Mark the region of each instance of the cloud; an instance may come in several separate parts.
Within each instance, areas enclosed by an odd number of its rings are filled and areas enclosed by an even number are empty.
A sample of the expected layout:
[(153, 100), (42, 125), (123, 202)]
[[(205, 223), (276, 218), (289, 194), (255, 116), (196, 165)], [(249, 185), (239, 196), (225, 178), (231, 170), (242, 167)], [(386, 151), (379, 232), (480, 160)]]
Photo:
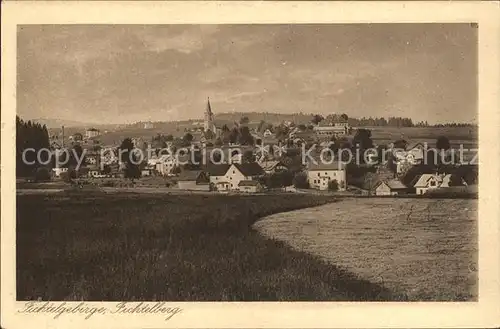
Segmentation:
[(173, 116), (177, 118), (202, 116), (206, 97), (210, 96), (216, 112), (223, 112), (231, 109), (291, 112), (301, 110), (322, 113), (352, 111), (352, 115), (399, 115), (397, 111), (404, 108), (410, 116), (428, 116), (428, 121), (440, 117), (464, 120), (475, 115), (477, 103), (476, 52), (477, 32), (460, 25), (419, 24), (325, 25), (121, 25), (87, 26), (83, 25), (23, 26), (18, 33), (18, 112), (29, 117), (58, 117), (62, 119), (101, 120), (135, 120), (142, 117), (161, 120)]

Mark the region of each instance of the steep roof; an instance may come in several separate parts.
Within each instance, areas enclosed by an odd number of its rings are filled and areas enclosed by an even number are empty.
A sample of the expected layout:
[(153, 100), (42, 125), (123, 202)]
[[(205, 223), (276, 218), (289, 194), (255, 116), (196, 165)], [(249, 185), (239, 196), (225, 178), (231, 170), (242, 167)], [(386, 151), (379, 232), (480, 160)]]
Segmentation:
[(243, 180), (239, 182), (238, 186), (258, 186), (261, 184), (258, 181), (254, 180)]
[(443, 181), (442, 180), (439, 176), (432, 174), (424, 174), (420, 176), (416, 182), (413, 186), (416, 187), (426, 187), (427, 185), (428, 180), (432, 178), (436, 179), (439, 182)]
[(271, 170), (275, 168), (278, 164), (281, 164), (281, 162), (276, 160), (271, 160), (267, 161), (263, 160), (265, 161), (259, 162), (259, 165), (265, 170)]
[(343, 162), (334, 160), (332, 163), (323, 163), (319, 161), (317, 161), (317, 163), (310, 162), (308, 165), (308, 170), (311, 171), (319, 171), (340, 170), (345, 170), (345, 165)]
[(185, 170), (180, 173), (178, 180), (181, 181), (196, 181), (202, 172), (201, 170)]
[(243, 175), (248, 176), (255, 176), (262, 175), (264, 174), (264, 170), (262, 168), (259, 164), (255, 162), (250, 162), (252, 163), (241, 163), (243, 164), (234, 163), (234, 165)]
[(409, 151), (419, 146), (422, 146), (420, 147), (424, 148), (424, 145), (422, 143), (418, 142), (412, 142), (414, 143), (409, 143), (406, 148), (407, 151)]
[(230, 165), (228, 164), (211, 164), (207, 166), (207, 172), (208, 172), (210, 176), (224, 176), (227, 172), (230, 167)]
[(393, 180), (386, 181), (387, 186), (388, 185), (390, 189), (407, 189), (407, 185), (406, 187), (401, 181), (397, 179), (393, 179)]

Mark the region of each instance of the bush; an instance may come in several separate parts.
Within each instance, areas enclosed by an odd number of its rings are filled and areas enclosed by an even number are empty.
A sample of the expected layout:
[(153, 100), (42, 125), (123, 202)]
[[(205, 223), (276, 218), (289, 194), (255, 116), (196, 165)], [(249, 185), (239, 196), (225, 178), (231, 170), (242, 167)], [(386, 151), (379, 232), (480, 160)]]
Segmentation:
[(44, 167), (40, 167), (42, 168), (37, 168), (35, 172), (35, 181), (37, 182), (50, 181), (51, 179), (51, 175), (48, 169)]
[(294, 176), (293, 183), (294, 187), (297, 188), (309, 188), (309, 183), (307, 177), (308, 176), (304, 173), (298, 173)]
[(339, 185), (337, 181), (338, 180), (333, 180), (329, 181), (328, 185), (328, 189), (331, 191), (338, 191), (339, 187)]

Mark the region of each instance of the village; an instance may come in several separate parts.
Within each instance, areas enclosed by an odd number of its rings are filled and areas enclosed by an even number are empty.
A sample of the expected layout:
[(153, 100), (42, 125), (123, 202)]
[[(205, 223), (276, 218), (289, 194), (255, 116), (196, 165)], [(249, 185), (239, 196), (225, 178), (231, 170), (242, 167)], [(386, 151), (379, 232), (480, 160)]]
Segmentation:
[[(63, 127), (62, 135), (51, 136), (51, 147), (54, 152), (69, 144), (72, 149), (83, 155), (84, 162), (77, 168), (68, 164), (52, 168), (51, 179), (70, 182), (79, 186), (90, 185), (109, 187), (145, 186), (150, 187), (168, 187), (174, 190), (229, 193), (260, 193), (268, 191), (281, 191), (301, 193), (314, 192), (333, 192), (346, 195), (393, 196), (429, 195), (435, 193), (445, 194), (453, 192), (477, 193), (477, 165), (455, 161), (447, 166), (426, 163), (428, 151), (423, 143), (411, 143), (401, 139), (387, 145), (376, 145), (370, 138), (370, 129), (351, 127), (346, 114), (323, 117), (315, 114), (308, 125), (286, 121), (277, 126), (260, 122), (254, 124), (244, 117), (232, 127), (217, 125), (209, 98), (204, 111), (204, 120), (192, 124), (180, 138), (162, 134), (147, 140), (134, 137), (128, 138), (120, 145), (103, 145), (100, 141), (101, 131), (92, 127), (82, 133), (74, 133), (65, 140)], [(119, 149), (125, 148), (132, 153), (136, 152), (141, 161), (136, 165), (120, 160)], [(354, 148), (365, 150), (364, 160), (344, 159), (343, 149), (348, 151)], [(449, 141), (443, 136), (436, 142), (446, 144), (437, 158), (450, 153)], [(144, 129), (151, 129), (154, 123), (144, 123)]]

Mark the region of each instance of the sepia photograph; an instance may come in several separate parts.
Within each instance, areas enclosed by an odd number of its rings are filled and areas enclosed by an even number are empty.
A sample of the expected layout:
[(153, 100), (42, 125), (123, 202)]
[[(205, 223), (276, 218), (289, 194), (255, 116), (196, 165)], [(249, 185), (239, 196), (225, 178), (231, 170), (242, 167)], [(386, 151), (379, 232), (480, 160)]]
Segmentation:
[[(184, 302), (398, 302), (451, 302), (466, 305), (480, 301), (480, 209), (479, 167), (497, 160), (479, 139), (494, 136), (480, 133), (480, 72), (480, 23), (465, 20), (457, 22), (326, 22), (91, 24), (20, 23), (15, 25), (14, 76), (12, 118), (11, 174), (16, 182), (6, 184), (5, 155), (2, 151), (2, 199), (6, 186), (12, 186), (12, 223), (15, 265), (12, 291), (20, 316), (45, 313), (51, 320), (79, 314), (81, 319), (124, 314), (155, 314), (167, 322), (185, 315)], [(99, 302), (114, 302), (113, 308), (99, 307)], [(5, 212), (2, 208), (2, 229), (5, 234)]]
[(16, 151), (17, 229), (17, 299), (22, 300), (166, 300), (203, 301), (413, 300), (458, 301), (477, 300), (477, 141), (477, 27), (471, 24), (299, 24), (295, 25), (22, 25), (18, 26)]

